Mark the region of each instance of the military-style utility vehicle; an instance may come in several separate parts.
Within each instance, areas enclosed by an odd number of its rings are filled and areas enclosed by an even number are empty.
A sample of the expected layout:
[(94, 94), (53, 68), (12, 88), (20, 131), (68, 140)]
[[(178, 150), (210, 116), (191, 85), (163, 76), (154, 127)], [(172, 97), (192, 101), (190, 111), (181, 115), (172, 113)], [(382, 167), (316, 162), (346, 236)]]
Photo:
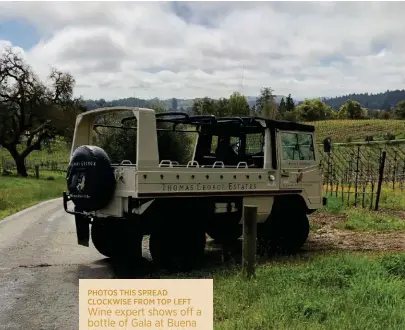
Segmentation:
[[(300, 248), (306, 241), (309, 231), (308, 215), (327, 202), (322, 196), (322, 173), (315, 147), (315, 134), (313, 126), (285, 121), (269, 120), (257, 117), (238, 117), (190, 116), (186, 113), (174, 112), (155, 113), (152, 109), (138, 108), (115, 107), (97, 109), (80, 114), (77, 118), (67, 177), (68, 191), (63, 194), (65, 211), (75, 216), (78, 244), (88, 246), (90, 236), (95, 247), (103, 255), (113, 258), (141, 257), (143, 235), (150, 235), (149, 248), (153, 260), (163, 266), (181, 262), (186, 264), (197, 260), (204, 254), (206, 235), (223, 244), (238, 240), (242, 234), (243, 206), (247, 204), (258, 205), (258, 246), (268, 249), (282, 249), (292, 252)], [(74, 208), (68, 207), (69, 200), (73, 202)]]

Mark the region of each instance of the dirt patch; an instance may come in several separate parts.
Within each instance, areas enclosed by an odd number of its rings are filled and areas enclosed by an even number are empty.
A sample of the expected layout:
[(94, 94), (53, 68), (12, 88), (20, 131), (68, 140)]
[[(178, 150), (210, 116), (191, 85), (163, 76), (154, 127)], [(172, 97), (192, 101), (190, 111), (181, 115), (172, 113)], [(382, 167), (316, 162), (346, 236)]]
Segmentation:
[(346, 215), (321, 214), (311, 215), (310, 222), (314, 225), (314, 229), (310, 234), (307, 242), (303, 248), (308, 251), (329, 251), (333, 250), (368, 251), (396, 251), (405, 250), (405, 231), (385, 232), (362, 232), (332, 228), (336, 223), (346, 221)]
[(377, 211), (377, 213), (389, 215), (399, 217), (403, 219), (405, 222), (405, 211), (401, 210), (396, 210), (385, 209)]

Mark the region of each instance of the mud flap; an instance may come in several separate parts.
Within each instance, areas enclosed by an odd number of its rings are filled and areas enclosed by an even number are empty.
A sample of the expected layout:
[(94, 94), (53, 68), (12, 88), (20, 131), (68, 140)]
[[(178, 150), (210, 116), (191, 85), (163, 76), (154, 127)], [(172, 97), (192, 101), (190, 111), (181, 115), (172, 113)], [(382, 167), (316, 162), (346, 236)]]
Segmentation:
[(80, 215), (75, 215), (76, 230), (78, 242), (78, 244), (84, 246), (89, 247), (90, 231), (90, 224), (89, 219), (85, 217)]

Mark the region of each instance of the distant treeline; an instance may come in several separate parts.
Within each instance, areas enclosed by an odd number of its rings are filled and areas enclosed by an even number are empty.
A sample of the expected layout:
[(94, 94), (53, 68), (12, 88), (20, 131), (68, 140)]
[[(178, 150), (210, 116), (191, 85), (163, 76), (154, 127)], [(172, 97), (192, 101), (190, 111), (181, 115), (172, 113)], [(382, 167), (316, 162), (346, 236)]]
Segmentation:
[(400, 100), (405, 100), (405, 90), (400, 90), (388, 91), (382, 93), (374, 94), (370, 93), (352, 94), (337, 97), (329, 98), (322, 98), (323, 101), (334, 109), (337, 110), (349, 99), (360, 103), (362, 107), (369, 109), (387, 110), (388, 111), (392, 110), (397, 104)]
[[(120, 106), (139, 107), (150, 107), (152, 102), (149, 100), (140, 99), (131, 97), (130, 98), (120, 99), (109, 101), (105, 101), (104, 99), (94, 100), (85, 100), (85, 105), (89, 111), (97, 108), (106, 107)], [(156, 103), (160, 101), (156, 99)]]
[[(390, 111), (396, 106), (398, 102), (405, 99), (405, 90), (400, 90), (388, 91), (376, 94), (368, 93), (352, 94), (329, 98), (321, 98), (323, 102), (324, 102), (335, 110), (338, 110), (346, 101), (351, 100), (359, 102), (363, 108), (379, 110), (385, 110)], [(104, 99), (96, 100), (85, 100), (85, 105), (89, 111), (100, 107), (112, 106), (152, 107), (155, 103), (160, 105), (167, 110), (189, 111), (193, 104), (193, 99), (176, 99), (160, 100), (156, 98), (148, 100), (131, 97), (130, 98), (118, 99), (110, 101), (105, 101)], [(276, 97), (275, 101), (280, 104), (281, 97)], [(254, 103), (254, 101), (250, 99), (254, 97), (248, 97), (248, 103)], [(301, 102), (297, 102), (298, 106)]]

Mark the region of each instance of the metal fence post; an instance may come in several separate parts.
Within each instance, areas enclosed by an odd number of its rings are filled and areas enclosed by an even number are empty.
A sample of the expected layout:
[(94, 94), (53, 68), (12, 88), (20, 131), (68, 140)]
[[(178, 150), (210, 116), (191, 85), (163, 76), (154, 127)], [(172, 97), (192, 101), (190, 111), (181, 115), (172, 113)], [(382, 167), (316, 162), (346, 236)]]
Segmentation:
[(355, 207), (357, 207), (358, 189), (358, 184), (359, 170), (360, 152), (360, 144), (357, 149), (356, 167), (355, 174), (355, 204), (354, 202)]
[(394, 192), (395, 188), (396, 181), (397, 169), (397, 155), (398, 151), (396, 149), (394, 152), (394, 163), (392, 177), (392, 189)]
[(377, 191), (376, 195), (375, 210), (376, 211), (378, 210), (380, 198), (382, 182), (383, 181), (384, 171), (386, 156), (386, 151), (383, 151), (382, 153), (380, 166), (379, 169), (379, 174)]

